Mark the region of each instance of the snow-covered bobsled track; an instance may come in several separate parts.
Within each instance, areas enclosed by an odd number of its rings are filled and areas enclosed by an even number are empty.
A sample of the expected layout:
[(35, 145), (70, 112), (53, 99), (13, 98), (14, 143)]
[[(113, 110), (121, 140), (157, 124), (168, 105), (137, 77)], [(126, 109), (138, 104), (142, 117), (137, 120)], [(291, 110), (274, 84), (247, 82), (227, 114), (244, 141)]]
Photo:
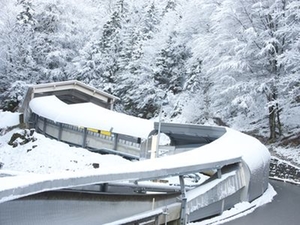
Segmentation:
[[(48, 224), (61, 224), (63, 220), (65, 224), (163, 224), (167, 222), (171, 224), (185, 224), (190, 221), (194, 221), (220, 214), (240, 202), (250, 202), (262, 195), (268, 187), (269, 162), (270, 158), (268, 150), (257, 140), (249, 136), (228, 128), (185, 124), (155, 123), (113, 112), (91, 103), (83, 103), (68, 105), (52, 95), (34, 98), (30, 102), (30, 108), (35, 117), (35, 127), (46, 135), (72, 144), (72, 134), (83, 139), (76, 144), (88, 148), (91, 141), (86, 142), (88, 136), (87, 129), (111, 131), (111, 138), (104, 141), (98, 141), (92, 148), (101, 150), (101, 143), (106, 143), (105, 149), (114, 152), (123, 152), (125, 156), (132, 155), (141, 160), (136, 160), (128, 165), (112, 165), (108, 168), (102, 168), (91, 171), (42, 175), (34, 174), (4, 177), (0, 177), (0, 224), (17, 224), (21, 221), (29, 221), (28, 224)], [(126, 150), (126, 144), (121, 146), (118, 138), (123, 137), (132, 137), (136, 142), (139, 154)], [(167, 146), (158, 145), (155, 141), (162, 132), (171, 140)], [(187, 179), (193, 175), (200, 177), (199, 174), (205, 174), (205, 181), (201, 180), (197, 183), (188, 183)], [(83, 127), (82, 137), (77, 131), (62, 130), (63, 125)], [(170, 177), (176, 177), (178, 182), (167, 182)], [(128, 149), (132, 149), (132, 144), (127, 143)], [(46, 120), (51, 121), (51, 125), (47, 125)], [(66, 140), (69, 136), (70, 141)], [(152, 155), (148, 156), (150, 151)]]

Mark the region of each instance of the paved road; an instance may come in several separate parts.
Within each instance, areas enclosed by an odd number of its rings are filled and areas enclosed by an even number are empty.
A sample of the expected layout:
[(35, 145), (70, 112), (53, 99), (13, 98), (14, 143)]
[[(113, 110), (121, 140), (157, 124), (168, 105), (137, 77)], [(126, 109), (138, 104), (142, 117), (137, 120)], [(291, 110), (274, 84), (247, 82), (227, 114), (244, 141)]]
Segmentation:
[(272, 186), (273, 186), (277, 193), (272, 202), (263, 206), (262, 206), (257, 209), (252, 213), (246, 216), (224, 224), (229, 225), (251, 225), (255, 224), (260, 225), (300, 225), (300, 186), (298, 186), (282, 182), (276, 181), (270, 181)]

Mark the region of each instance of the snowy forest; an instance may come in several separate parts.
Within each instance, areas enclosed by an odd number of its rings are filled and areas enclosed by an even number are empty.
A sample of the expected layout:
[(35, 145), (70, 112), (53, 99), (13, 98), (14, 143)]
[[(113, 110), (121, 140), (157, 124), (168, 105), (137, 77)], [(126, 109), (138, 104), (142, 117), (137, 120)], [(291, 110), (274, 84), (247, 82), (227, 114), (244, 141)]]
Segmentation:
[(263, 137), (272, 142), (299, 135), (300, 131), (300, 1), (296, 0), (156, 0), (149, 1), (135, 0), (0, 0), (0, 97), (2, 110), (18, 110), (29, 84), (34, 84), (75, 79), (119, 97), (116, 110), (132, 115), (149, 119), (157, 117), (162, 107), (162, 121), (204, 124), (225, 125), (256, 136)]

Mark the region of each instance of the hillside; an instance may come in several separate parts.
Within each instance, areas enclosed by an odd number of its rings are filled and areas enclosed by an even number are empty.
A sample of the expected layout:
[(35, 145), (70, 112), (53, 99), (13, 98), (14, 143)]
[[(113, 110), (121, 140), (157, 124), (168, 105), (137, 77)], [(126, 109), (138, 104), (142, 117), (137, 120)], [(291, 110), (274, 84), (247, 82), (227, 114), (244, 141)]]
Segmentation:
[(221, 0), (217, 2), (202, 0), (164, 0), (147, 2), (140, 0), (106, 0), (102, 1), (88, 0), (60, 1), (44, 0), (1, 0), (0, 5), (0, 91), (1, 109), (15, 111), (22, 100), (29, 84), (75, 79), (118, 96), (121, 100), (117, 106), (117, 110), (148, 119), (158, 116), (161, 106), (163, 110), (163, 121), (226, 125), (257, 137), (266, 144), (275, 143), (275, 147), (299, 146), (300, 122), (299, 27), (299, 2), (295, 0), (275, 1), (247, 1)]

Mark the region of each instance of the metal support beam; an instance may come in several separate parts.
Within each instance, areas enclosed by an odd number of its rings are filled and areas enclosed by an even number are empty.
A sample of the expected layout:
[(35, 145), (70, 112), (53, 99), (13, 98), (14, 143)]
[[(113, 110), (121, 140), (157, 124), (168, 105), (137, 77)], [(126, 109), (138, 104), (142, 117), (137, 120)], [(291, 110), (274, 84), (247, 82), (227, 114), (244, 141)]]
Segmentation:
[(117, 150), (118, 144), (119, 135), (116, 133), (114, 135), (114, 141), (113, 150)]
[(159, 120), (158, 129), (157, 140), (156, 147), (155, 158), (159, 158), (159, 147), (161, 128), (161, 120), (162, 110), (162, 106), (161, 104), (159, 115)]
[(100, 191), (103, 192), (107, 192), (108, 190), (108, 183), (104, 183), (100, 185)]
[(222, 176), (222, 172), (220, 167), (218, 170), (217, 168), (217, 177), (220, 179)]
[(38, 127), (39, 117), (37, 114), (33, 114), (34, 116), (34, 127), (36, 131), (38, 131)]
[(86, 144), (87, 134), (87, 128), (84, 128), (83, 138), (82, 147), (85, 148), (86, 148)]
[(61, 141), (62, 136), (62, 132), (63, 126), (62, 128), (62, 123), (59, 123), (59, 127), (58, 136), (58, 141)]
[(45, 118), (43, 118), (43, 135), (47, 134), (46, 133), (47, 121), (47, 119)]
[(182, 198), (181, 206), (181, 210), (180, 225), (186, 225), (187, 221), (186, 207), (187, 203), (186, 192), (185, 186), (184, 179), (183, 175), (180, 175), (179, 178), (181, 190), (181, 200)]
[(167, 207), (163, 210), (163, 214), (165, 218), (165, 225), (167, 225), (168, 220), (168, 216), (169, 212), (168, 214), (168, 208)]

